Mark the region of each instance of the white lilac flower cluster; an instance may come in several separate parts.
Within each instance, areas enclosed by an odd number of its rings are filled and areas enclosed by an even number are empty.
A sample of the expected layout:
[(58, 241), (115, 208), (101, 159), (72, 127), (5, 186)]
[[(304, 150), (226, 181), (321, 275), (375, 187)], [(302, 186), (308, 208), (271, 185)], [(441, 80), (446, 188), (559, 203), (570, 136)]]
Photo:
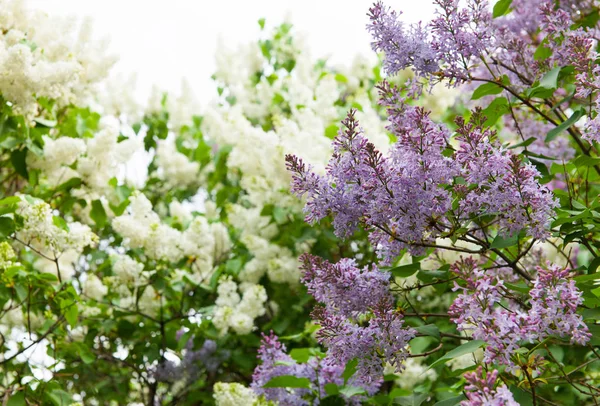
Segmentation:
[(59, 137), (55, 139), (44, 137), (44, 144), (43, 155), (28, 154), (27, 159), (28, 166), (35, 169), (40, 169), (45, 176), (50, 186), (56, 186), (67, 181), (72, 178), (80, 178), (83, 183), (82, 189), (77, 191), (78, 197), (88, 197), (92, 199), (97, 199), (106, 195), (110, 192), (109, 181), (119, 175), (124, 164), (128, 162), (136, 151), (140, 151), (143, 147), (140, 139), (132, 137), (119, 142), (120, 128), (117, 119), (106, 117), (100, 120), (100, 128), (93, 138), (88, 138), (84, 140), (68, 137)]
[(236, 333), (241, 335), (251, 333), (254, 327), (254, 319), (265, 314), (266, 311), (265, 306), (267, 299), (266, 289), (261, 285), (248, 283), (242, 283), (239, 288), (243, 295), (238, 294), (238, 285), (229, 277), (225, 277), (220, 280), (219, 285), (217, 289), (218, 295), (216, 302), (216, 309), (213, 316), (212, 321), (221, 334), (225, 334), (231, 329)]
[(85, 247), (95, 247), (99, 239), (91, 230), (89, 226), (76, 222), (67, 222), (63, 219), (55, 215), (51, 207), (44, 201), (27, 196), (23, 196), (20, 201), (16, 212), (23, 220), (23, 225), (16, 233), (16, 237), (22, 242), (31, 247), (41, 254), (36, 261), (36, 267), (42, 272), (60, 272), (59, 277), (63, 280), (71, 278), (75, 271), (74, 265)]
[(214, 392), (213, 395), (217, 406), (237, 406), (241, 405), (254, 406), (265, 406), (274, 405), (273, 402), (268, 402), (259, 397), (253, 390), (238, 383), (217, 382), (213, 388)]
[(0, 5), (0, 80), (0, 92), (5, 99), (13, 104), (16, 111), (31, 119), (39, 114), (38, 98), (44, 97), (56, 101), (58, 106), (62, 106), (91, 99), (95, 91), (95, 86), (106, 78), (110, 69), (116, 61), (115, 57), (108, 54), (106, 41), (91, 41), (92, 35), (90, 24), (86, 21), (76, 30), (77, 25), (68, 19), (51, 18), (44, 13), (31, 11), (19, 0), (1, 0)]
[(130, 248), (143, 248), (146, 255), (152, 259), (176, 263), (185, 258), (193, 258), (192, 269), (195, 274), (187, 276), (197, 283), (205, 282), (212, 275), (214, 264), (224, 259), (232, 246), (225, 226), (221, 223), (215, 223), (209, 224), (205, 217), (198, 216), (192, 219), (184, 231), (176, 229), (162, 222), (158, 214), (153, 211), (151, 203), (145, 195), (139, 192), (135, 192), (130, 198), (129, 212), (115, 218), (112, 224), (116, 232), (123, 236), (126, 240), (125, 244)]

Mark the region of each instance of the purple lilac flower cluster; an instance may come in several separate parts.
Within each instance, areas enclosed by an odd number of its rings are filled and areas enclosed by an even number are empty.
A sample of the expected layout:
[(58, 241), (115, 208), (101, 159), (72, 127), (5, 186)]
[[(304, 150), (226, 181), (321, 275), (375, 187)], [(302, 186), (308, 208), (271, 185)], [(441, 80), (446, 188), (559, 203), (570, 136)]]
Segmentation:
[(345, 365), (353, 359), (358, 359), (358, 368), (354, 378), (354, 385), (362, 387), (369, 393), (374, 393), (382, 383), (383, 365), (386, 361), (400, 373), (403, 368), (403, 363), (408, 354), (407, 349), (408, 342), (414, 337), (415, 333), (412, 329), (405, 328), (402, 315), (393, 308), (393, 301), (389, 289), (389, 274), (380, 271), (374, 266), (359, 269), (352, 260), (342, 260), (335, 264), (305, 254), (303, 257), (304, 281), (315, 298), (324, 304), (313, 311), (313, 316), (322, 327), (317, 333), (317, 339), (328, 348), (327, 357), (338, 365)]
[(259, 395), (264, 395), (267, 400), (275, 401), (282, 405), (301, 406), (312, 404), (318, 405), (320, 398), (316, 399), (311, 403), (306, 397), (312, 393), (311, 389), (299, 388), (264, 388), (263, 386), (275, 377), (289, 375), (301, 378), (308, 378), (319, 394), (326, 397), (325, 385), (331, 383), (338, 385), (342, 385), (344, 381), (342, 374), (344, 367), (332, 362), (328, 358), (322, 359), (311, 357), (307, 363), (298, 363), (286, 353), (286, 348), (273, 333), (269, 335), (264, 335), (259, 350), (259, 358), (261, 362), (256, 368), (253, 375), (252, 389)]
[(399, 20), (399, 14), (378, 2), (369, 11), (368, 15), (371, 21), (367, 28), (373, 38), (372, 47), (375, 52), (383, 52), (387, 55), (383, 65), (388, 74), (393, 74), (410, 66), (421, 76), (427, 76), (435, 73), (439, 68), (435, 51), (429, 43), (426, 29), (419, 24), (407, 27)]
[(334, 264), (317, 257), (306, 254), (299, 259), (304, 264), (302, 281), (307, 287), (309, 292), (319, 303), (326, 303), (335, 308), (336, 312), (342, 316), (353, 317), (365, 312), (365, 309), (375, 308), (380, 302), (391, 302), (392, 298), (389, 288), (390, 273), (379, 271), (376, 266), (366, 267), (362, 269), (357, 267), (355, 260), (345, 258)]
[[(385, 82), (379, 87), (382, 103), (387, 109), (390, 125), (386, 128), (398, 138), (386, 157), (362, 134), (352, 110), (343, 122), (346, 130), (340, 132), (334, 141), (334, 153), (327, 167), (327, 173), (324, 177), (313, 173), (299, 158), (290, 155), (286, 157), (288, 168), (293, 174), (292, 189), (298, 196), (307, 195), (306, 220), (313, 223), (329, 214), (333, 215), (333, 223), (338, 236), (347, 237), (361, 223), (370, 230), (370, 238), (384, 264), (390, 264), (403, 249), (408, 249), (412, 254), (419, 255), (434, 242), (435, 238), (457, 226), (467, 227), (474, 217), (484, 214), (496, 214), (498, 227), (506, 234), (512, 235), (524, 228), (530, 236), (540, 239), (548, 237), (547, 227), (556, 203), (549, 189), (538, 182), (539, 172), (530, 164), (522, 162), (518, 156), (503, 148), (497, 143), (494, 132), (482, 124), (485, 120), (480, 111), (475, 111), (469, 123), (460, 118), (456, 120), (459, 145), (457, 150), (449, 147), (450, 134), (447, 128), (433, 122), (424, 108), (408, 106), (400, 96), (398, 89)], [(459, 207), (452, 208), (453, 196), (460, 202)], [(463, 184), (454, 183), (457, 178), (462, 178)]]
[(154, 376), (157, 381), (168, 382), (174, 382), (184, 380), (191, 381), (197, 378), (199, 374), (203, 369), (207, 372), (211, 373), (216, 371), (224, 360), (229, 357), (228, 351), (218, 351), (217, 344), (215, 341), (209, 339), (205, 340), (201, 348), (197, 350), (193, 350), (194, 341), (191, 337), (186, 343), (186, 348), (180, 363), (177, 364), (170, 360), (166, 360), (158, 366), (154, 372)]
[(465, 395), (468, 398), (460, 403), (461, 406), (516, 406), (520, 405), (514, 399), (512, 394), (504, 383), (496, 387), (496, 383), (498, 376), (498, 371), (496, 370), (484, 374), (481, 365), (476, 371), (465, 373), (464, 377), (468, 383), (465, 387)]
[(466, 285), (462, 288), (456, 281), (454, 290), (461, 292), (450, 307), (449, 312), (459, 331), (470, 332), (473, 338), (486, 341), (487, 345), (484, 359), (486, 363), (496, 362), (508, 366), (507, 370), (514, 371), (517, 367), (510, 357), (518, 348), (521, 341), (532, 342), (542, 340), (551, 335), (570, 338), (572, 343), (585, 344), (591, 337), (587, 327), (580, 316), (575, 311), (582, 302), (581, 292), (576, 288), (574, 280), (566, 280), (570, 271), (561, 269), (557, 266), (552, 266), (547, 270), (537, 268), (538, 276), (530, 293), (529, 304), (518, 302), (505, 286), (503, 280), (492, 273), (480, 269), (474, 259), (469, 257), (461, 260), (452, 266), (452, 271), (465, 281)]
[(440, 77), (452, 78), (457, 84), (468, 80), (468, 71), (472, 63), (487, 47), (491, 39), (490, 30), (486, 29), (491, 20), (485, 0), (469, 0), (466, 8), (458, 8), (459, 0), (435, 0), (439, 8), (436, 18), (426, 26), (415, 24), (407, 27), (399, 19), (399, 15), (378, 1), (369, 11), (370, 24), (366, 27), (373, 37), (372, 50), (385, 52), (384, 68), (388, 74), (392, 74), (411, 66), (417, 75), (429, 79)]

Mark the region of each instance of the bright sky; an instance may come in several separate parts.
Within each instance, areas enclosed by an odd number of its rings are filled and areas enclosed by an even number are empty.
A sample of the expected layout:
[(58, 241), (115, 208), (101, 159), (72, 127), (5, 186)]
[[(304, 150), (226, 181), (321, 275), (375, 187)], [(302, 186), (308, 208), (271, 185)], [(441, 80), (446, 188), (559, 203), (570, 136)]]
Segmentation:
[[(200, 101), (209, 101), (215, 93), (210, 77), (214, 72), (214, 56), (219, 35), (229, 46), (256, 40), (259, 29), (257, 22), (262, 17), (272, 24), (280, 23), (287, 17), (295, 26), (297, 30), (306, 34), (313, 56), (318, 57), (329, 56), (334, 63), (350, 64), (356, 54), (373, 55), (369, 45), (370, 39), (364, 28), (368, 21), (366, 14), (373, 0), (148, 0), (26, 0), (30, 7), (46, 11), (51, 14), (79, 18), (90, 16), (94, 19), (94, 33), (100, 37), (110, 36), (112, 50), (120, 56), (120, 61), (115, 70), (127, 74), (136, 71), (138, 88), (141, 96), (148, 94), (153, 83), (165, 90), (178, 92), (182, 78), (187, 78)], [(404, 12), (404, 18), (408, 21), (429, 20), (433, 10), (430, 0), (387, 0), (386, 4)]]

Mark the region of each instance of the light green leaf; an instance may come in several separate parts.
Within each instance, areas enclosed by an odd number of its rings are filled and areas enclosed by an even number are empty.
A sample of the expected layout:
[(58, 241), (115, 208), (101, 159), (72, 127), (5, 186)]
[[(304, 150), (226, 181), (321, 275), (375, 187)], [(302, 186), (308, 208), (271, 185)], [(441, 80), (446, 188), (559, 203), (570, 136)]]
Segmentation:
[(398, 277), (408, 277), (412, 275), (416, 272), (420, 270), (420, 262), (416, 262), (411, 264), (403, 265), (392, 268), (388, 270), (393, 276)]
[(512, 0), (500, 0), (494, 5), (493, 12), (493, 18), (495, 18), (508, 14), (510, 5), (512, 4)]
[(350, 360), (346, 365), (344, 370), (342, 374), (342, 376), (344, 379), (344, 384), (346, 384), (350, 378), (354, 375), (357, 370), (358, 364), (358, 359), (354, 359)]
[(90, 212), (90, 216), (94, 221), (99, 228), (103, 228), (105, 226), (107, 219), (107, 215), (101, 201), (97, 199), (92, 201), (92, 208)]
[(461, 345), (450, 351), (430, 365), (430, 368), (445, 363), (450, 360), (466, 354), (472, 353), (484, 345), (486, 341), (480, 340), (473, 340)]
[(485, 83), (476, 88), (470, 100), (476, 100), (481, 98), (485, 96), (498, 94), (504, 91), (502, 87), (495, 83)]
[(519, 238), (518, 233), (515, 233), (511, 236), (503, 236), (500, 234), (495, 237), (490, 246), (490, 248), (495, 249), (506, 248), (514, 245), (517, 244)]
[(309, 389), (311, 385), (310, 380), (304, 377), (300, 378), (295, 376), (289, 375), (281, 375), (273, 378), (262, 387), (267, 388), (285, 387), (290, 388), (304, 388)]
[(364, 389), (360, 387), (350, 386), (345, 386), (341, 388), (340, 387), (339, 392), (349, 398), (353, 396), (358, 395), (366, 394), (365, 390)]

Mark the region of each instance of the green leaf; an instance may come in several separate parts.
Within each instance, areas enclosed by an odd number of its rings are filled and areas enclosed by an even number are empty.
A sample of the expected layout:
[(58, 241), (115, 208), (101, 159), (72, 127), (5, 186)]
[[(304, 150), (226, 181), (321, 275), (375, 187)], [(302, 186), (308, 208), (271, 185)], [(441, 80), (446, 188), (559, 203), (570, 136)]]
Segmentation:
[(594, 166), (600, 164), (600, 158), (595, 158), (585, 155), (581, 155), (572, 161), (572, 162), (577, 168)]
[(281, 375), (273, 378), (262, 387), (267, 388), (285, 387), (290, 388), (304, 388), (309, 389), (311, 385), (310, 380), (307, 378), (302, 377), (302, 378), (290, 375)]
[(521, 147), (525, 148), (526, 147), (530, 145), (537, 140), (536, 139), (535, 137), (531, 137), (518, 144), (508, 147), (508, 149), (515, 149)]
[(519, 237), (518, 233), (514, 233), (512, 236), (503, 236), (499, 234), (495, 237), (490, 246), (490, 248), (495, 249), (497, 249), (506, 248), (514, 245), (517, 244)]
[(0, 206), (6, 205), (10, 205), (17, 204), (21, 201), (21, 198), (17, 196), (11, 196), (0, 200)]
[(438, 402), (433, 405), (436, 406), (454, 406), (458, 405), (461, 401), (466, 399), (466, 397), (465, 396), (461, 394), (461, 395), (443, 400)]
[(291, 350), (289, 354), (291, 358), (299, 363), (303, 363), (307, 362), (310, 357), (310, 348), (296, 348)]
[(339, 388), (337, 384), (333, 383), (328, 383), (324, 385), (324, 388), (327, 395), (337, 395), (339, 392)]
[(8, 398), (8, 402), (5, 404), (8, 406), (25, 406), (26, 404), (25, 399), (25, 395), (23, 391), (20, 391)]
[(493, 126), (501, 116), (508, 112), (509, 112), (509, 105), (508, 100), (504, 97), (500, 97), (493, 100), (488, 107), (483, 110), (482, 113), (487, 119), (484, 124), (487, 126)]
[(66, 307), (65, 312), (64, 314), (65, 318), (71, 327), (73, 327), (77, 324), (79, 311), (78, 313), (78, 307), (76, 303), (72, 302), (71, 304)]
[(19, 150), (13, 150), (11, 153), (11, 162), (16, 172), (20, 175), (25, 179), (29, 179), (29, 177), (26, 162), (26, 158), (28, 150), (26, 148)]
[(79, 178), (72, 178), (59, 185), (55, 190), (55, 192), (70, 190), (70, 189), (78, 187), (82, 184), (82, 180)]
[(534, 58), (536, 61), (540, 61), (545, 60), (551, 56), (552, 54), (552, 49), (548, 47), (544, 46), (546, 45), (548, 41), (544, 39), (540, 45), (539, 45), (534, 53)]
[(412, 275), (416, 272), (420, 270), (420, 262), (404, 265), (399, 266), (389, 269), (389, 271), (393, 276), (398, 277), (408, 277)]
[(585, 309), (582, 313), (582, 318), (585, 320), (600, 320), (600, 307), (596, 307), (598, 308), (589, 309)]
[(103, 228), (105, 226), (107, 219), (107, 215), (101, 201), (97, 199), (92, 201), (92, 207), (90, 212), (90, 216), (94, 221), (99, 228)]
[(536, 168), (540, 173), (541, 176), (544, 177), (549, 176), (549, 173), (547, 165), (543, 162), (537, 159), (536, 159), (529, 157), (528, 159)]
[(513, 0), (500, 0), (494, 5), (493, 12), (493, 18), (495, 18), (508, 14), (510, 5), (511, 5), (512, 1)]
[(0, 217), (0, 237), (5, 238), (6, 238), (13, 234), (15, 230), (15, 225), (14, 220), (8, 217)]
[(600, 267), (600, 257), (595, 257), (591, 262), (588, 267), (588, 274), (592, 274), (596, 272), (598, 267), (599, 265)]
[(541, 87), (547, 89), (556, 89), (558, 85), (557, 84), (559, 74), (562, 68), (563, 67), (556, 67), (545, 74), (543, 78), (539, 80), (539, 87)]
[(96, 359), (96, 358), (92, 351), (83, 343), (78, 343), (77, 349), (80, 357), (84, 363), (89, 365), (89, 364), (93, 363)]
[(440, 340), (440, 333), (439, 329), (436, 325), (432, 324), (428, 325), (420, 326), (415, 328), (415, 330), (419, 333), (423, 335), (435, 337)]
[(330, 139), (334, 139), (337, 135), (338, 133), (338, 129), (339, 129), (337, 124), (332, 124), (325, 129), (325, 136)]
[(510, 289), (524, 294), (529, 294), (531, 288), (523, 283), (515, 284), (507, 282), (504, 282), (504, 285)]
[(503, 88), (497, 84), (489, 82), (490, 83), (485, 83), (479, 86), (474, 92), (470, 100), (476, 100), (481, 98), (485, 96), (498, 94), (502, 92)]
[(557, 137), (560, 133), (566, 130), (578, 121), (584, 114), (584, 110), (576, 110), (568, 119), (555, 128), (549, 131), (546, 137), (545, 141), (547, 142), (551, 141)]
[(69, 230), (68, 224), (67, 223), (62, 217), (58, 216), (53, 216), (53, 224), (57, 227), (63, 230), (68, 232)]
[(353, 396), (358, 395), (366, 394), (366, 392), (363, 388), (359, 387), (351, 386), (345, 386), (341, 388), (340, 387), (339, 392), (349, 398)]
[(480, 340), (472, 340), (455, 348), (447, 353), (443, 356), (430, 365), (429, 368), (432, 368), (437, 365), (445, 363), (450, 360), (466, 354), (472, 353), (484, 345), (486, 341)]
[(68, 393), (63, 390), (59, 389), (55, 389), (50, 392), (46, 392), (46, 395), (55, 406), (66, 406), (72, 404), (72, 398)]
[(403, 406), (420, 406), (429, 396), (428, 394), (424, 393), (414, 393), (410, 396), (402, 397), (398, 397), (394, 399), (394, 404), (399, 404)]
[(336, 73), (338, 74), (335, 74), (335, 80), (338, 82), (343, 83), (347, 83), (348, 81), (347, 77), (340, 73)]
[(258, 23), (260, 27), (261, 30), (264, 29), (265, 25), (265, 18), (260, 18), (258, 21)]
[(342, 376), (344, 379), (344, 384), (346, 384), (349, 379), (356, 373), (358, 365), (358, 359), (354, 358), (347, 363), (344, 370), (342, 374)]

